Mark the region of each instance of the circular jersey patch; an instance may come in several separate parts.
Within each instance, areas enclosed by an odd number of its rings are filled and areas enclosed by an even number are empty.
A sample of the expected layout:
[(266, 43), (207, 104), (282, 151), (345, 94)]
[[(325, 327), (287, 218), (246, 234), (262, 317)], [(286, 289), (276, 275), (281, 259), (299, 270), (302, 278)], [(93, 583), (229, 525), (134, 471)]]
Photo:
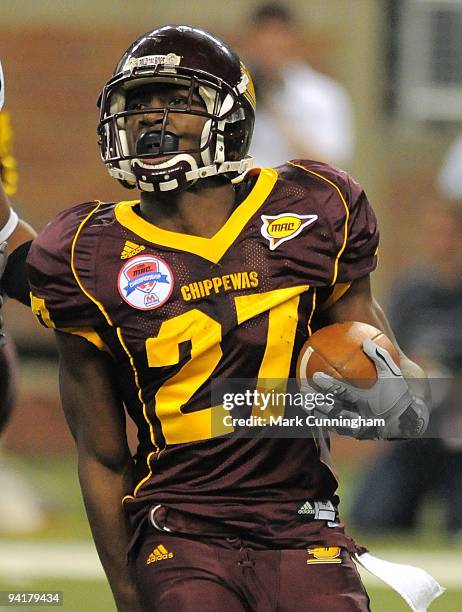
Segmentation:
[(170, 268), (165, 261), (158, 257), (151, 255), (139, 255), (124, 264), (119, 273), (118, 280), (118, 289), (121, 296), (128, 304), (137, 309), (144, 310), (149, 310), (157, 308), (163, 305), (169, 298), (173, 289), (173, 275)]

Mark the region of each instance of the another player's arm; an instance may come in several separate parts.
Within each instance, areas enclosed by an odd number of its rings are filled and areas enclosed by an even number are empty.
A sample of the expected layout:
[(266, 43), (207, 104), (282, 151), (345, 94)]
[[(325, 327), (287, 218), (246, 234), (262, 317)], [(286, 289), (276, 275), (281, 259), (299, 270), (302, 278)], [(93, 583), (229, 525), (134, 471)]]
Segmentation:
[(7, 241), (8, 258), (3, 275), (3, 279), (0, 279), (0, 291), (28, 306), (30, 305), (29, 290), (26, 267), (26, 260), (32, 240), (36, 237), (36, 233), (31, 226), (20, 219), (11, 227), (11, 206), (7, 195), (6, 195), (0, 179), (0, 244)]
[(372, 294), (369, 274), (353, 282), (346, 293), (326, 311), (326, 324), (349, 321), (358, 321), (370, 324), (384, 332), (387, 337), (394, 343), (400, 355), (400, 367), (414, 395), (430, 403), (430, 393), (428, 381), (425, 373), (421, 367), (407, 357), (400, 348), (395, 337), (384, 311)]
[(11, 195), (15, 193), (17, 186), (18, 177), (17, 173), (16, 162), (11, 150), (12, 139), (12, 131), (8, 113), (2, 109), (4, 101), (5, 83), (1, 62), (0, 63), (0, 243), (8, 239), (8, 249), (10, 254), (19, 246), (31, 240), (35, 237), (35, 231), (27, 224), (21, 220), (16, 223), (17, 218), (14, 214), (7, 194)]
[[(21, 219), (19, 219), (15, 228), (11, 234), (5, 238), (8, 242), (8, 250), (10, 254), (21, 245), (34, 239), (36, 235), (35, 231), (31, 226)], [(12, 207), (9, 199), (0, 180), (0, 232), (5, 226), (10, 218)]]
[[(14, 391), (13, 376), (11, 366), (11, 358), (8, 352), (8, 347), (4, 347), (5, 341), (5, 337), (2, 331), (2, 326), (3, 322), (1, 312), (3, 299), (0, 293), (0, 434), (8, 422), (13, 405), (14, 399)], [(6, 242), (0, 245), (0, 282), (5, 268), (7, 259), (6, 254)]]
[(62, 405), (71, 431), (77, 445), (79, 478), (87, 514), (98, 553), (107, 576), (119, 611), (134, 612), (141, 609), (135, 585), (130, 575), (126, 561), (126, 552), (130, 536), (121, 501), (124, 496), (133, 490), (133, 463), (126, 436), (124, 407), (119, 397), (110, 358), (84, 339), (60, 332), (56, 332), (60, 363), (59, 376)]
[[(29, 243), (35, 238), (36, 234), (32, 227), (22, 220), (18, 218), (12, 207), (7, 192), (14, 193), (17, 184), (8, 184), (8, 174), (4, 172), (4, 162), (6, 158), (11, 159), (11, 154), (8, 148), (9, 140), (4, 134), (5, 126), (0, 120), (0, 245), (7, 240), (8, 246), (9, 259), (5, 269), (3, 283), (0, 282), (0, 287), (9, 295), (28, 305), (29, 290), (25, 266)], [(7, 181), (4, 185), (3, 180)]]

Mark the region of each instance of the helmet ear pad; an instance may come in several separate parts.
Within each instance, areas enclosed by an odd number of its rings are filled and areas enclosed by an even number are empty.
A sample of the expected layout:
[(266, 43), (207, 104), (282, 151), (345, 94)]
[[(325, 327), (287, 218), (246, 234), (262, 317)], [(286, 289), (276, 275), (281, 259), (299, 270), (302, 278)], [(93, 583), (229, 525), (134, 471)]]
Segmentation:
[(253, 132), (254, 120), (253, 113), (247, 112), (243, 107), (234, 113), (233, 120), (228, 120), (224, 126), (224, 138), (226, 157), (233, 161), (241, 158), (243, 150), (247, 150), (250, 146), (251, 136)]

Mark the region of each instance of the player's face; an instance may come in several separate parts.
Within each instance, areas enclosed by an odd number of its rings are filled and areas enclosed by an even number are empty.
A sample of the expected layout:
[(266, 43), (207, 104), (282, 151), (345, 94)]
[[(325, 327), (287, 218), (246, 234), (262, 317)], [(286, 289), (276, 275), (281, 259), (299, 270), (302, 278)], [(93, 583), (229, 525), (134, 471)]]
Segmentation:
[[(205, 104), (197, 92), (191, 95), (188, 87), (160, 83), (156, 84), (143, 86), (134, 90), (127, 97), (126, 111), (140, 111), (126, 118), (127, 143), (131, 153), (146, 154), (150, 152), (158, 156), (165, 114), (163, 109), (170, 109), (174, 111), (180, 111), (188, 108), (192, 111), (206, 111)], [(200, 147), (200, 137), (206, 118), (202, 116), (192, 114), (188, 112), (169, 112), (166, 119), (164, 137), (163, 152), (192, 150), (198, 151)], [(158, 164), (167, 159), (168, 155), (152, 157), (152, 163)], [(150, 157), (142, 159), (145, 164), (151, 162)], [(195, 157), (199, 158), (199, 153), (195, 153)]]

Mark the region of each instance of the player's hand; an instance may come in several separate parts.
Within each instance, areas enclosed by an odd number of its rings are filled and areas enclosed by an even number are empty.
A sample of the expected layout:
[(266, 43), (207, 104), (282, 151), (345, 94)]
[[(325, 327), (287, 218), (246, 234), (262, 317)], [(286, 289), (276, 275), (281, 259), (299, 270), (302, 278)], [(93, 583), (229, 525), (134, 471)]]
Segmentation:
[[(429, 408), (421, 399), (412, 397), (407, 383), (401, 371), (388, 352), (367, 338), (363, 344), (363, 350), (374, 362), (377, 372), (377, 381), (370, 389), (362, 389), (351, 385), (342, 380), (336, 379), (322, 372), (318, 372), (313, 375), (313, 383), (325, 393), (331, 393), (336, 397), (335, 409), (336, 413), (344, 414), (348, 413), (368, 419), (384, 419), (384, 424), (376, 427), (376, 437), (380, 439), (410, 437), (417, 437), (423, 434), (428, 424)], [(358, 429), (358, 437), (366, 437), (367, 433), (364, 429)]]
[[(7, 243), (3, 242), (0, 246), (0, 281), (3, 274), (6, 266), (7, 260)], [(3, 299), (0, 292), (0, 347), (5, 344), (5, 337), (2, 331), (3, 324), (3, 320), (1, 314), (1, 308), (3, 303)]]
[[(358, 413), (348, 404), (340, 401), (336, 395), (330, 390), (335, 380), (328, 376), (329, 384), (324, 387), (328, 390), (324, 393), (325, 402), (316, 402), (314, 407), (308, 408), (306, 404), (301, 407), (316, 419), (315, 424), (316, 436), (329, 435), (330, 432), (334, 432), (340, 435), (361, 439), (373, 439), (377, 437), (376, 431), (360, 423), (359, 424)], [(300, 379), (300, 391), (310, 402), (313, 406), (312, 398), (319, 396), (322, 390), (321, 385), (314, 386), (314, 378), (310, 380), (306, 379)]]

